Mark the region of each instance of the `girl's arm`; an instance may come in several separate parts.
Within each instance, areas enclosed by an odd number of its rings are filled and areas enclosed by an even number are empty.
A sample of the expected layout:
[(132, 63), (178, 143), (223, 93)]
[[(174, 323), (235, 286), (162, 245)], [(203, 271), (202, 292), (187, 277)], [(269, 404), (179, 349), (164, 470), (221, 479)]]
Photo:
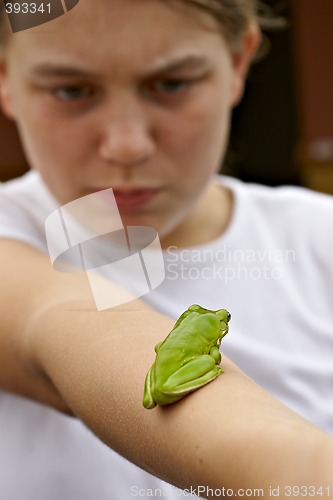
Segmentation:
[[(146, 410), (141, 406), (145, 374), (154, 360), (154, 345), (165, 337), (174, 324), (171, 320), (153, 311), (139, 300), (102, 312), (97, 312), (84, 274), (72, 275), (61, 274), (52, 270), (48, 258), (26, 245), (9, 241), (0, 241), (0, 265), (2, 280), (0, 295), (0, 379), (1, 387), (39, 401), (82, 419), (99, 438), (112, 448), (149, 472), (183, 488), (211, 487), (218, 498), (221, 488), (233, 490), (236, 496), (238, 489), (258, 490), (258, 496), (270, 499), (273, 488), (279, 487), (279, 497), (290, 496), (288, 486), (315, 486), (308, 496), (324, 498), (332, 494), (333, 439), (289, 410), (256, 385), (229, 361), (223, 357), (224, 375), (176, 404), (168, 407)], [(211, 491), (200, 489), (202, 496), (214, 497)]]

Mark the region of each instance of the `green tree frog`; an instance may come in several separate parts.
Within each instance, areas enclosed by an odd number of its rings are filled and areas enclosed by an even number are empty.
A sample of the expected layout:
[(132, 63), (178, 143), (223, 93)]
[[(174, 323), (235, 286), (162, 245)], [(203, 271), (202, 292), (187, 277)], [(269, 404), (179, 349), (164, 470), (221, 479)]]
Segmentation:
[(154, 408), (157, 404), (164, 405), (173, 403), (215, 379), (224, 371), (220, 368), (221, 356), (219, 349), (222, 338), (227, 334), (230, 315), (228, 311), (224, 309), (212, 311), (195, 304), (189, 307), (179, 318), (165, 340), (155, 345), (156, 360), (147, 373), (144, 387), (143, 406), (148, 409)]

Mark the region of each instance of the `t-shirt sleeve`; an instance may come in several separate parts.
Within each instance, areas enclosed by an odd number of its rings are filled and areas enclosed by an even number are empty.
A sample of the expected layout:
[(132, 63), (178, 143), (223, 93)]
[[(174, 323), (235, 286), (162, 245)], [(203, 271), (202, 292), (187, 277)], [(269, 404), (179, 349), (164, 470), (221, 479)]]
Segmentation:
[(304, 275), (310, 274), (310, 267), (316, 270), (317, 281), (325, 284), (323, 291), (326, 287), (326, 295), (333, 298), (333, 196), (302, 189), (298, 189), (288, 188), (294, 196), (295, 201), (298, 201), (298, 208), (292, 197), (287, 215), (292, 222), (293, 236), (296, 245), (299, 250), (298, 259)]
[(29, 212), (25, 208), (25, 207), (16, 200), (7, 195), (3, 186), (0, 183), (0, 239), (12, 239), (26, 243), (45, 253), (45, 238), (44, 227), (38, 225)]

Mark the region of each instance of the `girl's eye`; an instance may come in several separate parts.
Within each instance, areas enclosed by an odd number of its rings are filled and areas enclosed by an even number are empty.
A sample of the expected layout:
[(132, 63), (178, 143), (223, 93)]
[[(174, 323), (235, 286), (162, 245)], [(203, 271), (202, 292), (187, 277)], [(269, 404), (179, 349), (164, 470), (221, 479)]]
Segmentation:
[(56, 88), (53, 92), (56, 97), (60, 100), (65, 101), (77, 101), (89, 97), (92, 93), (92, 89), (87, 86), (80, 86), (70, 85), (72, 86), (67, 86)]
[(171, 95), (176, 95), (180, 93), (188, 87), (192, 82), (187, 80), (173, 79), (167, 79), (169, 80), (164, 80), (156, 82), (151, 85), (151, 91), (158, 94)]

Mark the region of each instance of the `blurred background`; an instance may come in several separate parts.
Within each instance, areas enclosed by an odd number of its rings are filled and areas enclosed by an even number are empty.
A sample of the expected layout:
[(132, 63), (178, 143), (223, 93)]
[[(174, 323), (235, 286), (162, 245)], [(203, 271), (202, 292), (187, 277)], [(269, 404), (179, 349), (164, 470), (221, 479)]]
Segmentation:
[[(333, 194), (333, 64), (331, 60), (333, 49), (333, 31), (331, 27), (333, 16), (333, 0), (264, 0), (260, 11), (263, 27), (263, 42), (256, 61), (250, 71), (243, 101), (234, 111), (229, 149), (223, 168), (224, 172), (248, 182), (257, 182), (273, 186), (285, 184), (303, 185), (315, 190)], [(0, 182), (19, 175), (28, 168), (14, 124), (0, 114)]]

